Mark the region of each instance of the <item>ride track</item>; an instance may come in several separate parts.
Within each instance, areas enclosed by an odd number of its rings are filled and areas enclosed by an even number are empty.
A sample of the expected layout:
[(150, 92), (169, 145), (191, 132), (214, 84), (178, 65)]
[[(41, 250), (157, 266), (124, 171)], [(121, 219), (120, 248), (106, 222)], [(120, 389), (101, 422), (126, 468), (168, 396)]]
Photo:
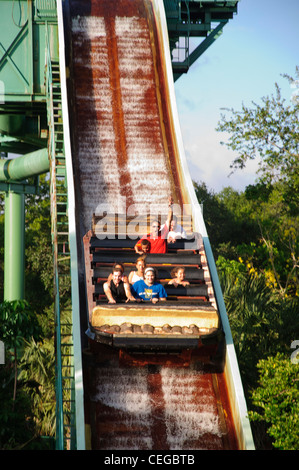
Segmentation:
[[(144, 215), (154, 211), (164, 214), (168, 195), (172, 194), (177, 205), (191, 208), (194, 231), (202, 233), (204, 242), (201, 253), (212, 300), (217, 308), (218, 298), (213, 299), (215, 280), (211, 274), (210, 249), (201, 213), (194, 192), (184, 156), (176, 113), (169, 53), (166, 37), (163, 4), (160, 0), (92, 0), (88, 1), (70, 0), (64, 3), (64, 20), (68, 106), (72, 159), (75, 187), (76, 238), (78, 247), (78, 273), (81, 311), (86, 311), (87, 299), (85, 269), (83, 238), (91, 229), (93, 215), (106, 211), (112, 213), (127, 213), (133, 209)], [(251, 437), (245, 415), (243, 394), (226, 315), (220, 312), (226, 338), (220, 362), (203, 361), (200, 352), (195, 352), (187, 367), (179, 360), (167, 363), (167, 356), (159, 355), (159, 361), (130, 364), (131, 358), (108, 346), (90, 343), (83, 357), (85, 423), (90, 434), (89, 446), (93, 449), (133, 450), (184, 449), (230, 449), (251, 448)]]

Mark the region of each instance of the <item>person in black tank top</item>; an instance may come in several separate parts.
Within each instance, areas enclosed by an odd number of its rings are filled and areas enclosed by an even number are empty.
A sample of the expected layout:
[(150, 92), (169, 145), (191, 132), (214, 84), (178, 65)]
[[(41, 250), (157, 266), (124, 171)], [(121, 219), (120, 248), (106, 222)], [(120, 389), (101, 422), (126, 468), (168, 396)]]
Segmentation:
[(110, 283), (106, 282), (103, 287), (109, 303), (115, 303), (122, 302), (135, 301), (135, 299), (131, 293), (130, 287), (128, 283), (124, 283), (121, 279), (123, 272), (118, 268), (113, 269), (113, 277)]
[(110, 283), (110, 289), (113, 299), (118, 302), (121, 301), (126, 301), (127, 299), (126, 293), (125, 292), (124, 283), (121, 279), (118, 285), (115, 285), (113, 278)]

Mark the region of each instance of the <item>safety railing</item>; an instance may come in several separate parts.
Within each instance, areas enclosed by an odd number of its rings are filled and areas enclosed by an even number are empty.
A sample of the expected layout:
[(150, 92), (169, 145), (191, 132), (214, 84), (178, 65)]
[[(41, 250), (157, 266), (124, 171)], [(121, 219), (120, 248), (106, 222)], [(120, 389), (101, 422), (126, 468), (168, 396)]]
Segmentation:
[(70, 260), (68, 242), (67, 186), (63, 137), (63, 127), (61, 105), (61, 91), (60, 86), (59, 63), (52, 60), (48, 40), (47, 42), (46, 80), (47, 100), (47, 108), (49, 132), (50, 178), (51, 220), (51, 229), (53, 256), (55, 309), (55, 339), (56, 363), (56, 449), (60, 450), (76, 448), (75, 429), (74, 371), (73, 348), (72, 319), (71, 305), (67, 308), (61, 306), (65, 303), (63, 296), (68, 293), (71, 281), (70, 270)]

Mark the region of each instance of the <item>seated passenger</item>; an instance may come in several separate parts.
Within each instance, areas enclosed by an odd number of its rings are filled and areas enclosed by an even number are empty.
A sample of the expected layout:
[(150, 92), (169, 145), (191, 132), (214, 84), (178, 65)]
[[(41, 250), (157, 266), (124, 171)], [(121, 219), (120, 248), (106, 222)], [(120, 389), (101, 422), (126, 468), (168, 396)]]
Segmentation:
[(167, 219), (164, 225), (162, 230), (160, 230), (160, 223), (157, 219), (152, 223), (151, 230), (149, 234), (143, 236), (142, 239), (138, 241), (135, 245), (135, 251), (141, 247), (141, 240), (145, 239), (149, 240), (150, 244), (150, 248), (149, 253), (161, 253), (163, 254), (167, 252), (167, 237), (171, 220), (172, 220), (173, 210), (172, 208), (173, 200), (171, 196), (169, 198), (169, 209)]
[(113, 278), (113, 270), (116, 268), (120, 269), (122, 271), (122, 275), (121, 279), (124, 283), (128, 283), (128, 278), (124, 273), (124, 265), (122, 263), (118, 262), (117, 262), (113, 265), (111, 274), (109, 274), (107, 281), (110, 285), (110, 282)]
[(128, 282), (123, 282), (121, 278), (123, 274), (122, 270), (116, 267), (113, 271), (113, 277), (110, 283), (106, 282), (103, 287), (107, 298), (109, 303), (116, 303), (123, 302), (136, 301), (132, 294)]
[(167, 294), (163, 286), (158, 282), (156, 282), (156, 275), (154, 267), (147, 267), (144, 272), (144, 280), (139, 280), (131, 287), (132, 293), (137, 300), (140, 299), (146, 301), (150, 301), (153, 303), (160, 301), (166, 301)]
[(133, 284), (138, 281), (143, 279), (144, 277), (144, 272), (146, 267), (145, 258), (143, 257), (139, 257), (136, 261), (136, 265), (137, 271), (131, 271), (128, 278), (130, 284)]
[(135, 252), (139, 254), (144, 254), (150, 252), (150, 241), (147, 239), (142, 239), (137, 242), (137, 243), (134, 248), (135, 248)]
[(169, 243), (173, 243), (178, 239), (182, 239), (180, 238), (186, 239), (187, 237), (187, 235), (185, 231), (182, 226), (177, 223), (177, 217), (175, 216), (174, 215), (170, 223), (169, 231), (167, 239), (168, 244)]
[(189, 282), (185, 280), (185, 268), (183, 267), (176, 267), (171, 271), (171, 275), (173, 279), (169, 281), (168, 285), (174, 285), (176, 288), (178, 285), (182, 285), (185, 286), (190, 284)]

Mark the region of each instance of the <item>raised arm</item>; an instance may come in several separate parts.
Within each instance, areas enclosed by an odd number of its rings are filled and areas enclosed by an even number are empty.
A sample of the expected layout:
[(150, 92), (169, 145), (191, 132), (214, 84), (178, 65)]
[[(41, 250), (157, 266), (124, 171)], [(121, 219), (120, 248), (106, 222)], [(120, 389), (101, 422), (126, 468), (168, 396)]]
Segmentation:
[(167, 218), (166, 223), (168, 229), (170, 228), (170, 224), (172, 220), (173, 214), (173, 200), (172, 196), (169, 196), (168, 201), (168, 214)]

